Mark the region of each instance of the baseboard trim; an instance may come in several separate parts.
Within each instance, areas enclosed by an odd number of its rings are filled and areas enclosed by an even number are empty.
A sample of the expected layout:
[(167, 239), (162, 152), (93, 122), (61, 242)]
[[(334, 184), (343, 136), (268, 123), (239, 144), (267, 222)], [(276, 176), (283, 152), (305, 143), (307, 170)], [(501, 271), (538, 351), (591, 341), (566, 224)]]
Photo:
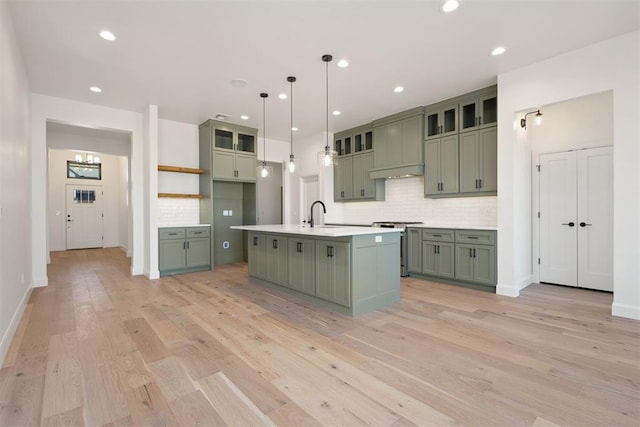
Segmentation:
[(39, 278), (34, 278), (32, 282), (32, 288), (44, 287), (48, 286), (48, 278), (46, 275), (45, 277)]
[(519, 297), (520, 289), (520, 288), (512, 286), (502, 284), (498, 284), (496, 287), (496, 294), (498, 295), (512, 297)]
[(12, 341), (21, 319), (23, 315), (29, 299), (33, 288), (28, 288), (25, 293), (22, 299), (13, 316), (11, 321), (0, 342), (0, 366), (2, 366), (9, 350)]
[(160, 274), (159, 270), (151, 271), (144, 270), (144, 276), (151, 280), (158, 279), (160, 278)]
[(640, 320), (640, 306), (635, 306), (627, 304), (615, 303), (615, 301), (612, 305), (612, 315), (615, 316), (628, 318), (636, 320)]

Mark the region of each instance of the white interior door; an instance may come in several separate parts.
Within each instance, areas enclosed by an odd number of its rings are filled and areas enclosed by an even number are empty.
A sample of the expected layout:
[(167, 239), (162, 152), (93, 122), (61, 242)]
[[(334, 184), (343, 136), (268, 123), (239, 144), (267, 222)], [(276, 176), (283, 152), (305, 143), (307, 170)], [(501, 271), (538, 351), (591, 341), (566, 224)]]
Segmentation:
[(577, 211), (577, 181), (576, 156), (574, 151), (561, 153), (545, 154), (540, 156), (540, 281), (571, 286), (577, 286), (577, 227), (576, 223)]
[(578, 202), (577, 230), (578, 234), (578, 286), (594, 289), (613, 291), (613, 147), (605, 147), (578, 151), (578, 178), (577, 182)]
[(103, 221), (102, 186), (70, 185), (66, 185), (66, 249), (77, 249), (103, 247)]
[(605, 147), (577, 151), (540, 155), (540, 281), (544, 282), (602, 290), (613, 291), (613, 172), (612, 147)]
[[(300, 205), (301, 218), (306, 221), (310, 215), (310, 206), (315, 200), (319, 200), (319, 188), (318, 175), (314, 175), (301, 178), (300, 195), (301, 207)], [(314, 221), (318, 222), (320, 218), (321, 210), (322, 209), (320, 205), (316, 205), (314, 209)]]

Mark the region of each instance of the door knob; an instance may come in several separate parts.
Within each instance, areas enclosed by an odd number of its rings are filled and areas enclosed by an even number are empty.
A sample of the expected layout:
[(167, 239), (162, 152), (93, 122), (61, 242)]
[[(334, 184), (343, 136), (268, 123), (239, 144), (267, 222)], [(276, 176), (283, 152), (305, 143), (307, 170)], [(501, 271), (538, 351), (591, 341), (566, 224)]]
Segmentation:
[[(574, 227), (575, 223), (574, 222), (570, 222), (568, 223), (564, 223), (561, 225), (568, 225), (570, 227)], [(582, 222), (581, 224), (583, 224)]]
[(593, 225), (588, 223), (582, 222), (578, 225), (582, 226), (580, 227), (591, 226)]

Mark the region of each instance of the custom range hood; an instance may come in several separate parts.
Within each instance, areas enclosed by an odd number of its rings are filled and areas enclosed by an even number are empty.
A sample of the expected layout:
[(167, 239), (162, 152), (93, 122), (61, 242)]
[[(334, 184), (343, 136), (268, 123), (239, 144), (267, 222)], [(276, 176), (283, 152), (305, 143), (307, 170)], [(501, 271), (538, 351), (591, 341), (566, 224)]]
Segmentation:
[(370, 170), (370, 179), (393, 179), (410, 177), (417, 176), (424, 176), (424, 164), (415, 164), (413, 165), (396, 166), (387, 168), (377, 169)]

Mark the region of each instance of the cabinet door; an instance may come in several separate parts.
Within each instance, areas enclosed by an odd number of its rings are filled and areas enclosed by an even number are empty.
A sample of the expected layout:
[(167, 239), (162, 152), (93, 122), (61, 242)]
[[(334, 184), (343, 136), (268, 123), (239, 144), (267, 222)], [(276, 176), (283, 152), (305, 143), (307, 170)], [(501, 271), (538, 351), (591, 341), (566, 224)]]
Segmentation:
[(212, 178), (217, 179), (231, 180), (235, 179), (235, 154), (230, 151), (228, 152), (224, 151), (214, 150), (212, 156), (213, 154)]
[(266, 280), (266, 273), (265, 248), (266, 236), (262, 234), (249, 233), (248, 240), (248, 257), (249, 275), (258, 278)]
[(338, 165), (334, 167), (334, 201), (348, 200), (353, 198), (353, 161), (352, 157), (343, 157), (338, 161)]
[(315, 295), (315, 240), (288, 238), (288, 254), (289, 288), (311, 295)]
[(350, 261), (349, 244), (344, 242), (316, 241), (316, 296), (348, 307), (350, 306), (351, 292), (350, 275)]
[(418, 229), (412, 229), (407, 229), (408, 247), (408, 266), (409, 272), (422, 273), (422, 230)]
[(437, 252), (437, 271), (439, 276), (449, 278), (455, 278), (455, 272), (454, 267), (455, 263), (454, 244), (452, 243), (438, 243)]
[(453, 136), (443, 137), (440, 141), (440, 169), (441, 179), (440, 194), (444, 194), (459, 193), (459, 166), (458, 135), (451, 135)]
[(458, 104), (454, 104), (443, 107), (440, 111), (439, 117), (440, 129), (440, 134), (444, 136), (458, 132)]
[(186, 264), (185, 251), (185, 240), (161, 240), (159, 243), (159, 252), (160, 256), (159, 263), (159, 271), (165, 271), (184, 268)]
[(387, 130), (387, 126), (380, 126), (373, 129), (373, 137), (375, 141), (374, 160), (374, 169), (377, 169), (386, 167), (390, 164), (387, 155), (388, 147)]
[(494, 127), (483, 129), (479, 132), (479, 142), (480, 146), (479, 151), (480, 156), (479, 163), (479, 180), (478, 191), (497, 191), (497, 127)]
[(234, 134), (232, 131), (223, 129), (214, 129), (214, 148), (219, 149), (234, 150)]
[(474, 276), (473, 278), (474, 282), (483, 284), (492, 285), (496, 285), (495, 266), (495, 247), (491, 246), (475, 245), (474, 248)]
[(402, 164), (404, 156), (403, 151), (403, 122), (395, 122), (383, 126), (387, 128), (387, 165), (398, 165)]
[(473, 253), (474, 245), (462, 244), (455, 244), (455, 278), (460, 280), (473, 281), (474, 279), (474, 262)]
[(486, 95), (480, 98), (478, 102), (480, 109), (478, 123), (479, 128), (494, 126), (497, 124), (497, 96), (494, 92), (493, 94)]
[(373, 167), (373, 153), (367, 153), (353, 157), (353, 189), (352, 194), (355, 199), (362, 198), (360, 199), (376, 198), (374, 180), (369, 178), (369, 172)]
[(478, 131), (474, 132), (468, 132), (460, 135), (459, 154), (459, 164), (460, 170), (459, 172), (460, 180), (459, 184), (460, 188), (460, 192), (478, 192), (479, 181), (478, 174), (478, 159), (480, 154), (478, 148)]
[(437, 247), (438, 243), (430, 241), (422, 241), (422, 272), (425, 274), (434, 275), (438, 275), (437, 251)]
[(473, 130), (478, 126), (479, 112), (479, 104), (478, 99), (474, 97), (463, 100), (460, 104), (460, 124), (459, 128), (461, 132)]
[(280, 236), (276, 236), (268, 235), (266, 238), (265, 256), (266, 268), (266, 280), (284, 286), (288, 286), (288, 268), (287, 259), (288, 255), (287, 246), (287, 238)]
[(210, 249), (211, 247), (209, 238), (196, 238), (187, 240), (186, 263), (186, 267), (192, 267), (209, 266), (211, 262), (210, 259)]
[(236, 150), (239, 152), (256, 154), (256, 135), (243, 133), (244, 132), (237, 132), (237, 137)]
[(257, 164), (256, 157), (251, 155), (245, 155), (238, 153), (236, 156), (236, 179), (244, 181), (256, 181), (256, 170)]
[(425, 173), (424, 180), (425, 196), (440, 194), (441, 169), (440, 171), (441, 163), (441, 156), (440, 152), (441, 148), (441, 139), (433, 139), (425, 141)]
[(402, 157), (401, 162), (397, 162), (393, 164), (414, 164), (422, 162), (422, 148), (423, 142), (422, 131), (423, 125), (422, 120), (424, 116), (420, 115), (402, 120), (401, 139), (400, 146), (395, 150), (401, 150)]

